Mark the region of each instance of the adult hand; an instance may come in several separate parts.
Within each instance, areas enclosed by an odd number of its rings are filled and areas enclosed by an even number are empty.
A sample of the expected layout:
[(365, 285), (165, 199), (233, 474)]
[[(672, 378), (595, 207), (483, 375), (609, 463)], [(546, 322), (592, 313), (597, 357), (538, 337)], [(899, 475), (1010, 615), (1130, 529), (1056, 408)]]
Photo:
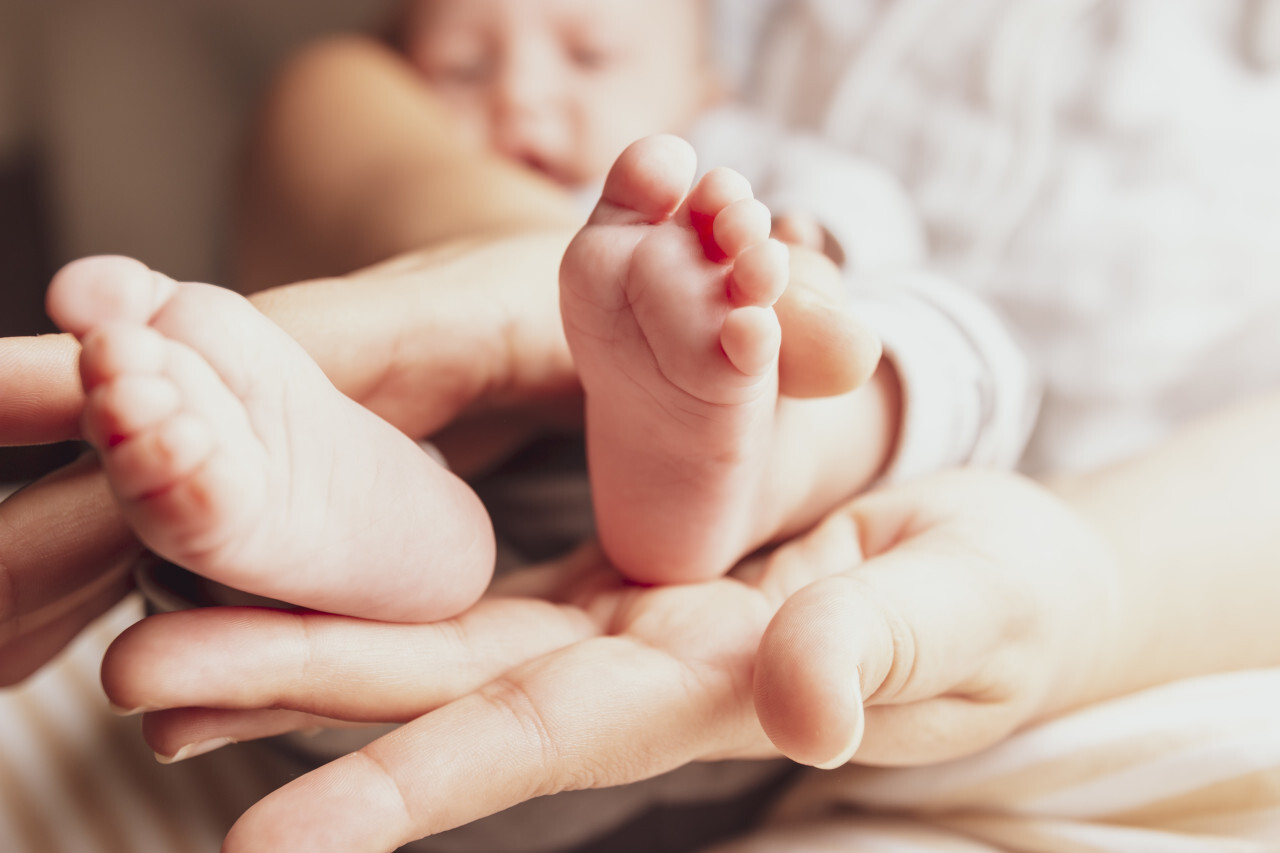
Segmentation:
[(568, 789), (617, 785), (646, 778), (694, 760), (785, 755), (808, 764), (830, 766), (850, 760), (899, 763), (935, 761), (991, 745), (1019, 724), (1074, 702), (1099, 652), (1098, 639), (1080, 626), (1106, 627), (1110, 554), (1094, 532), (1053, 497), (1015, 476), (961, 472), (863, 497), (838, 510), (808, 534), (722, 579), (699, 585), (647, 588), (626, 585), (593, 553), (513, 577), (509, 586), (457, 619), (427, 626), (384, 625), (326, 615), (238, 609), (191, 611), (148, 619), (120, 637), (104, 664), (104, 684), (116, 705), (156, 711), (147, 718), (148, 739), (160, 754), (193, 753), (210, 745), (278, 733), (324, 720), (409, 722), (392, 733), (279, 789), (245, 814), (229, 835), (224, 851), (279, 849), (380, 851), (481, 817), (533, 797)]
[[(254, 304), (301, 342), (338, 388), (414, 437), (425, 436), (458, 421), (456, 430), (436, 435), (460, 474), (479, 468), (542, 427), (572, 425), (580, 415), (579, 390), (558, 315), (556, 270), (570, 233), (546, 231), (451, 243), (411, 254), (347, 277), (299, 283), (254, 294)], [(96, 464), (89, 458), (32, 485), (0, 505), (0, 685), (13, 684), (35, 670), (131, 587), (124, 568), (142, 549), (123, 523)], [(77, 438), (83, 395), (77, 371), (78, 345), (69, 334), (0, 339), (0, 445), (36, 444)], [(805, 275), (778, 308), (797, 360), (827, 358), (870, 372), (876, 352), (853, 358), (843, 350), (814, 354), (805, 350), (813, 328), (844, 324), (822, 275)]]
[[(124, 568), (141, 550), (119, 516), (107, 488), (91, 459), (82, 459), (0, 503), (0, 686), (16, 683), (38, 668), (89, 622), (119, 599), (130, 586)], [(77, 437), (82, 394), (76, 371), (78, 344), (68, 335), (0, 339), (0, 446), (54, 442)]]

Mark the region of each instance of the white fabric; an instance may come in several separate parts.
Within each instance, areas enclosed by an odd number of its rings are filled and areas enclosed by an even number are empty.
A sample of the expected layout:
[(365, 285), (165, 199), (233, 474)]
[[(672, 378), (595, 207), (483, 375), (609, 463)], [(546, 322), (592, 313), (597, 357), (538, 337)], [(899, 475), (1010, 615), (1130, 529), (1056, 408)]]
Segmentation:
[[(1235, 672), (1188, 680), (1123, 697), (1029, 728), (981, 754), (934, 766), (902, 769), (845, 768), (828, 773), (810, 773), (786, 795), (775, 816), (776, 829), (746, 843), (717, 849), (717, 853), (740, 853), (784, 847), (759, 846), (761, 839), (795, 837), (784, 849), (796, 853), (824, 850), (942, 853), (955, 850), (1008, 850), (1048, 853), (1269, 853), (1280, 845), (1280, 726), (1276, 726), (1275, 709), (1280, 706), (1280, 669)], [(862, 817), (866, 813), (896, 816), (890, 826)], [(823, 846), (811, 843), (809, 837), (821, 838)]]
[(767, 203), (773, 215), (801, 215), (816, 218), (835, 240), (851, 269), (862, 271), (919, 266), (925, 259), (924, 237), (910, 201), (895, 179), (883, 168), (863, 158), (855, 157), (813, 135), (788, 132), (781, 124), (764, 119), (741, 106), (725, 105), (705, 113), (686, 136), (697, 151), (702, 168), (725, 166), (737, 170), (750, 179), (756, 196)]
[(1280, 381), (1280, 166), (1280, 72), (1256, 60), (1276, 15), (1274, 3), (1237, 0), (975, 0), (959, 4), (943, 0), (797, 0), (775, 24), (767, 51), (771, 69), (745, 94), (769, 116), (818, 133), (843, 150), (884, 164), (906, 188), (926, 229), (930, 269), (985, 297), (1021, 332), (1033, 364), (1044, 373), (1044, 410), (1025, 465), (1031, 470), (1073, 470), (1104, 464), (1146, 446), (1183, 420)]
[(1023, 452), (1037, 412), (1039, 384), (1023, 352), (1021, 343), (991, 310), (946, 279), (917, 270), (875, 275), (858, 292), (855, 305), (861, 318), (882, 337), (886, 357), (893, 362), (900, 382), (903, 403), (897, 447), (882, 478), (886, 482), (901, 481), (952, 466), (1014, 468)]
[(232, 820), (255, 801), (289, 778), (264, 750), (223, 750), (181, 765), (163, 766), (156, 762), (142, 739), (140, 718), (111, 715), (97, 678), (105, 645), (140, 615), (139, 601), (133, 597), (90, 628), (57, 659), (21, 687), (0, 693), (0, 849), (8, 853), (200, 853), (217, 849)]

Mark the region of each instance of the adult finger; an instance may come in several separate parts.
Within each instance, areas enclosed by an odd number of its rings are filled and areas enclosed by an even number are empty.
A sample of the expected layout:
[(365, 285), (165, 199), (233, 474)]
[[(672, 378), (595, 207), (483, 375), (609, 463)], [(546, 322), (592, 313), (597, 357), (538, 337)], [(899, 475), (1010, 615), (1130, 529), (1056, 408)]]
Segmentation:
[[(970, 544), (987, 540), (981, 528), (992, 520), (972, 507), (981, 505), (981, 493), (946, 491), (945, 484), (931, 502), (920, 499), (930, 485), (871, 496), (843, 510), (858, 527), (869, 557), (867, 562), (807, 587), (785, 603), (762, 638), (755, 680), (757, 709), (763, 726), (780, 751), (798, 761), (818, 766), (837, 766), (857, 754), (859, 762), (901, 764), (944, 760), (973, 751), (1000, 738), (1030, 714), (1040, 685), (1005, 677), (1023, 665), (1030, 639), (1043, 628), (1038, 600), (1017, 571), (1006, 571), (1000, 558)], [(1044, 500), (1028, 487), (1020, 498), (1026, 501)]]
[[(434, 433), (479, 400), (523, 406), (551, 395), (566, 395), (578, 386), (559, 318), (556, 270), (572, 232), (549, 231), (478, 241), (467, 240), (405, 255), (345, 278), (305, 282), (254, 293), (252, 302), (301, 344), (340, 390), (411, 435), (420, 436)], [(348, 310), (355, 300), (362, 310)]]
[(542, 601), (519, 599), (486, 599), (457, 619), (422, 625), (379, 623), (332, 615), (249, 608), (210, 608), (157, 615), (128, 628), (107, 651), (102, 670), (103, 686), (115, 706), (132, 711), (193, 707), (251, 710), (274, 707), (352, 721), (388, 722), (408, 720), (476, 688), (515, 665), (596, 633), (597, 627), (579, 610)]
[(780, 548), (769, 564), (802, 565), (837, 560), (836, 570), (825, 572), (815, 581), (789, 593), (762, 638), (754, 681), (754, 701), (761, 725), (773, 743), (787, 756), (804, 764), (821, 765), (861, 741), (864, 719), (860, 690), (856, 682), (857, 664), (848, 641), (834, 642), (845, 634), (844, 614), (827, 607), (821, 591), (827, 587), (820, 581), (840, 577), (862, 563), (862, 545), (856, 523), (849, 512), (834, 512), (806, 534)]
[(0, 338), (0, 446), (42, 444), (77, 438), (79, 434), (79, 417), (84, 397), (77, 370), (79, 345), (71, 335), (44, 335), (37, 336)]
[(10, 633), (10, 639), (0, 643), (0, 687), (12, 686), (19, 683), (38, 670), (81, 633), (83, 629), (121, 600), (134, 585), (127, 565), (121, 565), (118, 569), (108, 572), (79, 594), (59, 604), (59, 614), (34, 625), (19, 625)]
[(341, 728), (366, 728), (365, 724), (353, 723), (301, 712), (275, 709), (235, 710), (200, 708), (180, 708), (149, 713), (143, 716), (143, 737), (162, 763), (172, 763), (195, 757), (226, 745), (297, 732), (316, 732)]
[(695, 667), (649, 645), (622, 636), (590, 639), (524, 665), (468, 695), (406, 725), (363, 748), (292, 782), (252, 807), (233, 828), (224, 845), (225, 853), (284, 848), (320, 851), (388, 851), (410, 840), (465, 824), (531, 798), (564, 790), (617, 785), (649, 777), (707, 755), (726, 754), (757, 730), (749, 701), (742, 701), (751, 670), (749, 657), (734, 667)]
[[(106, 482), (92, 459), (85, 458), (45, 477), (0, 503), (0, 643), (6, 644), (6, 666), (12, 673), (36, 668), (60, 647), (57, 637), (68, 638), (115, 602), (128, 584), (121, 579), (129, 565), (141, 552), (141, 547), (121, 518)], [(41, 642), (23, 641), (43, 630)]]

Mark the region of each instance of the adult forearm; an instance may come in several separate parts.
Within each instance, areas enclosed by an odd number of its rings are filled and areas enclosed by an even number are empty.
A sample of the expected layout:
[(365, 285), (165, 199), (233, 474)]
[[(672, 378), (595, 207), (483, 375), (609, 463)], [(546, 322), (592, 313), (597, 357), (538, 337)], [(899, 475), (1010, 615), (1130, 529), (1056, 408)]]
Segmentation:
[(1052, 487), (1109, 539), (1118, 557), (1115, 616), (1105, 628), (1104, 651), (1083, 702), (1197, 674), (1280, 664), (1280, 634), (1276, 628), (1280, 605), (1280, 456), (1280, 395), (1272, 394), (1194, 424), (1147, 453), (1112, 468), (1055, 482)]
[(576, 227), (580, 217), (566, 194), (532, 172), (508, 162), (461, 137), (438, 101), (397, 54), (369, 39), (348, 37), (320, 43), (304, 51), (284, 69), (264, 102), (251, 142), (237, 219), (235, 247), (238, 286), (246, 292), (301, 279), (342, 274), (424, 246), (463, 237), (559, 226)]
[(559, 260), (572, 234), (567, 230), (548, 230), (503, 237), (454, 241), (342, 277), (275, 288), (253, 295), (254, 303), (302, 344), (339, 389), (414, 436), (430, 434), (480, 400), (495, 407), (520, 406), (573, 391), (577, 386), (559, 318), (557, 297)]

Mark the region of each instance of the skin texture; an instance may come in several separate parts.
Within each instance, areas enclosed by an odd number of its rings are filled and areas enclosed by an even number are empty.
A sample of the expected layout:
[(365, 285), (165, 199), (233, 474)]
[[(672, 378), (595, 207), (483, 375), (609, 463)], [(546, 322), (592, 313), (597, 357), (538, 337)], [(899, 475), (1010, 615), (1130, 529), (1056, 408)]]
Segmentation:
[[(569, 788), (622, 784), (699, 759), (776, 756), (770, 736), (801, 761), (825, 763), (846, 759), (865, 720), (865, 757), (894, 763), (936, 760), (986, 745), (1045, 708), (1050, 685), (1073, 670), (1083, 649), (1064, 642), (1069, 613), (1084, 612), (1097, 586), (1065, 579), (1066, 566), (1106, 552), (1096, 541), (1063, 552), (1064, 559), (1031, 576), (1021, 570), (1020, 548), (1002, 548), (1000, 559), (954, 558), (943, 573), (937, 568), (937, 550), (953, 551), (955, 535), (984, 527), (973, 539), (984, 543), (1013, 506), (1034, 507), (1025, 518), (1038, 518), (1052, 503), (1028, 484), (948, 482), (931, 492), (897, 492), (842, 508), (811, 534), (731, 577), (701, 584), (645, 589), (624, 584), (591, 552), (523, 580), (525, 589), (489, 599), (456, 624), (392, 632), (394, 626), (369, 626), (363, 647), (374, 657), (384, 643), (416, 648), (413, 659), (437, 661), (443, 678), (416, 679), (417, 690), (377, 690), (373, 682), (401, 684), (398, 671), (345, 664), (337, 651), (361, 625), (268, 612), (184, 613), (142, 624), (121, 638), (104, 667), (105, 683), (116, 704), (175, 707), (222, 697), (230, 684), (214, 675), (209, 651), (227, 648), (232, 619), (256, 636), (291, 639), (270, 644), (282, 653), (243, 668), (234, 707), (277, 707), (351, 720), (419, 716), (395, 734), (289, 785), (248, 813), (229, 837), (227, 850), (259, 849), (266, 839), (300, 838), (320, 849), (384, 850), (412, 837), (466, 822), (526, 798)], [(297, 717), (245, 718), (224, 729), (196, 710), (153, 713), (148, 728), (153, 746), (168, 754), (194, 732), (202, 738), (230, 730), (242, 739), (273, 725), (298, 725)], [(279, 676), (306, 654), (326, 675), (305, 687)], [(368, 684), (372, 691), (315, 689), (341, 669), (340, 683)], [(893, 552), (862, 552), (864, 539), (904, 542)], [(305, 829), (297, 818), (316, 807), (328, 818)], [(990, 599), (1016, 598), (1024, 605), (1016, 611), (990, 608)], [(326, 793), (354, 788), (367, 794), (354, 804)], [(1054, 524), (1066, 535), (1077, 525), (1069, 516)], [(812, 621), (814, 601), (823, 603), (826, 619)], [(379, 834), (357, 841), (356, 823)], [(802, 657), (822, 642), (826, 654)], [(461, 630), (472, 642), (456, 643)]]
[[(387, 51), (360, 41), (331, 42), (312, 49), (284, 73), (278, 94), (271, 98), (255, 166), (247, 206), (249, 247), (270, 246), (270, 257), (306, 259), (286, 267), (298, 271), (339, 247), (365, 244), (405, 248), (416, 240), (435, 240), (461, 226), (483, 231), (487, 215), (499, 224), (562, 220), (560, 187), (538, 179), (572, 183), (548, 163), (560, 158), (597, 176), (633, 132), (685, 125), (713, 87), (696, 42), (680, 40), (697, 28), (691, 4), (662, 4), (645, 12), (623, 38), (615, 28), (639, 8), (631, 0), (597, 7), (574, 3), (427, 3), (411, 8), (404, 43), (420, 74), (412, 76)], [(648, 580), (682, 580), (723, 572), (737, 555), (771, 538), (799, 530), (874, 476), (888, 454), (896, 427), (896, 379), (886, 364), (869, 383), (879, 357), (879, 345), (841, 309), (839, 273), (819, 252), (799, 245), (789, 256), (790, 282), (772, 310), (785, 333), (772, 371), (782, 393), (799, 397), (833, 397), (866, 384), (864, 400), (827, 401), (811, 418), (795, 412), (778, 420), (789, 427), (822, 421), (832, 425), (821, 437), (799, 430), (811, 447), (833, 448), (828, 466), (814, 467), (805, 453), (777, 453), (772, 456), (774, 475), (760, 488), (778, 496), (756, 517), (738, 511), (738, 531), (710, 557), (692, 556), (681, 566), (669, 559), (677, 550), (693, 550), (692, 536), (660, 555), (643, 555), (606, 543), (632, 577)], [(478, 416), (437, 438), (455, 470), (471, 472), (486, 468), (528, 437), (532, 428), (507, 416)], [(552, 126), (561, 147), (529, 159), (503, 147), (505, 141), (536, 145), (536, 127)], [(640, 40), (632, 30), (665, 25), (678, 36), (659, 40), (664, 50), (630, 53), (625, 47)], [(597, 65), (586, 67), (574, 59), (584, 38), (611, 45)], [(864, 439), (855, 459), (838, 423), (854, 418)], [(367, 198), (368, 173), (396, 191), (390, 203)], [(315, 253), (295, 248), (292, 231), (302, 223), (314, 235)], [(525, 210), (510, 204), (501, 184), (509, 178), (518, 198), (536, 202)], [(624, 501), (608, 517), (634, 517), (636, 501)], [(244, 280), (261, 282), (271, 275), (250, 262)], [(634, 541), (652, 540), (652, 524), (636, 523)], [(546, 91), (527, 91), (520, 82), (535, 78), (548, 80)], [(487, 149), (503, 159), (467, 158), (467, 149)], [(599, 264), (585, 266), (580, 279), (609, 274)], [(306, 139), (325, 139), (323, 165)], [(615, 430), (605, 429), (592, 446), (607, 446)], [(495, 209), (485, 213), (475, 199), (493, 199)], [(424, 166), (423, 151), (437, 152), (437, 162)], [(352, 116), (366, 136), (351, 138)], [(517, 162), (530, 167), (530, 175), (511, 172)], [(656, 102), (640, 91), (669, 92)], [(460, 201), (457, 221), (443, 214)], [(412, 213), (394, 199), (413, 198)], [(334, 221), (354, 223), (355, 236)], [(619, 106), (626, 106), (626, 121), (616, 120)], [(624, 420), (632, 410), (613, 407)], [(615, 384), (603, 375), (597, 388)], [(403, 187), (422, 188), (401, 197)], [(867, 417), (877, 407), (886, 415)]]
[(624, 576), (643, 583), (689, 582), (722, 575), (745, 554), (784, 532), (805, 528), (839, 500), (863, 488), (877, 473), (892, 448), (893, 429), (867, 429), (866, 398), (884, 393), (882, 384), (824, 400), (779, 399), (780, 320), (772, 307), (788, 284), (787, 248), (769, 238), (770, 215), (738, 173), (715, 168), (695, 183), (694, 150), (674, 136), (641, 139), (625, 151), (609, 174), (600, 203), (568, 249), (561, 267), (561, 314), (586, 395), (586, 437), (596, 523), (605, 552)]
[[(285, 67), (266, 100), (251, 149), (238, 217), (236, 285), (247, 292), (321, 276), (337, 276), (433, 245), (436, 259), (469, 254), (472, 240), (488, 245), (523, 236), (527, 258), (520, 268), (507, 263), (490, 272), (477, 263), (471, 274), (490, 288), (489, 279), (519, 271), (528, 300), (520, 300), (514, 281), (503, 305), (536, 313), (554, 304), (560, 256), (583, 221), (569, 193), (542, 174), (508, 160), (486, 146), (469, 145), (446, 104), (398, 55), (368, 39), (340, 38), (310, 46)], [(813, 246), (791, 245), (791, 281), (774, 308), (784, 332), (778, 361), (782, 393), (807, 398), (836, 395), (863, 384), (878, 367), (879, 348), (842, 306), (840, 271)], [(375, 308), (369, 316), (395, 328), (404, 324), (391, 312), (381, 317)], [(322, 357), (317, 345), (309, 347), (326, 368), (337, 368)], [(270, 315), (277, 300), (268, 294), (269, 302), (258, 302)], [(430, 298), (453, 298), (432, 287)], [(549, 248), (560, 241), (551, 252), (529, 244), (538, 240)], [(271, 315), (296, 335), (292, 323)], [(659, 123), (643, 133), (668, 129)], [(398, 342), (421, 350), (422, 343)]]
[[(1043, 487), (1013, 475), (961, 470), (860, 497), (838, 509), (812, 531), (722, 580), (648, 589), (627, 586), (591, 551), (520, 577), (451, 624), (395, 627), (319, 615), (235, 610), (180, 613), (142, 623), (122, 636), (104, 665), (104, 682), (116, 705), (162, 709), (147, 716), (148, 740), (163, 754), (222, 735), (244, 739), (313, 724), (318, 717), (357, 721), (412, 720), (393, 734), (289, 784), (251, 809), (230, 834), (225, 851), (264, 850), (286, 838), (316, 850), (380, 851), (555, 790), (624, 783), (700, 758), (784, 754), (807, 764), (920, 764), (961, 756), (997, 742), (1016, 727), (1104, 698), (1195, 674), (1280, 664), (1272, 633), (1280, 583), (1270, 571), (1280, 540), (1269, 521), (1280, 507), (1280, 455), (1271, 439), (1280, 423), (1280, 397), (1271, 396), (1203, 421), (1128, 464)], [(1221, 508), (1211, 528), (1199, 524), (1210, 505)], [(314, 677), (296, 676), (304, 659)], [(1198, 488), (1168, 489), (1171, 480)]]
[[(348, 276), (268, 289), (250, 300), (297, 340), (341, 391), (410, 435), (437, 434), (443, 444), (451, 439), (446, 424), (457, 423), (459, 432), (471, 433), (486, 425), (520, 423), (510, 442), (521, 442), (530, 430), (572, 427), (580, 393), (556, 308), (556, 270), (570, 235), (554, 231), (532, 231), (518, 235), (456, 240)], [(132, 587), (125, 569), (142, 548), (125, 522), (93, 457), (20, 490), (0, 505), (0, 670), (5, 685), (23, 680)], [(84, 399), (77, 369), (79, 345), (71, 334), (38, 337), (0, 339), (0, 362), (13, 368), (0, 373), (0, 444), (77, 438)], [(797, 313), (825, 319), (829, 302), (821, 290), (805, 292)], [(474, 466), (487, 464), (491, 451), (471, 456)]]

